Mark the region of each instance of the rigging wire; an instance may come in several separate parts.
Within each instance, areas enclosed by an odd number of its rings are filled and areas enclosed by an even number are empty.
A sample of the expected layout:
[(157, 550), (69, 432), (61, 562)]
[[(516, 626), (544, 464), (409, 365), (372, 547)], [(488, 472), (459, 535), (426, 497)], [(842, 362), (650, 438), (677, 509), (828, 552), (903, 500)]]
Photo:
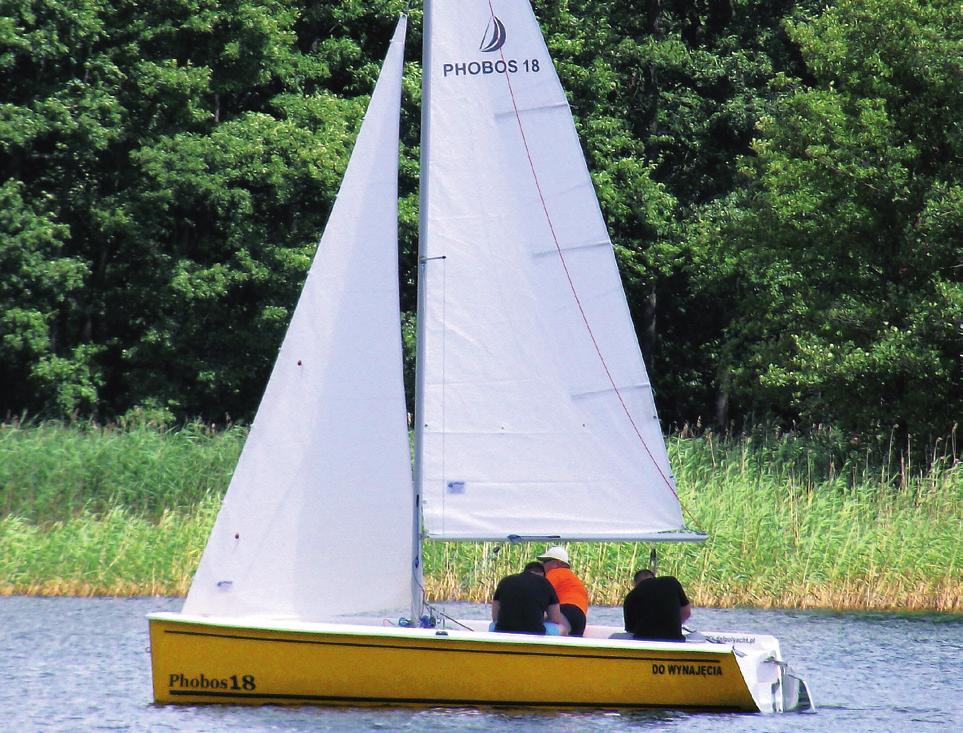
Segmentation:
[(474, 629), (449, 615), (442, 610), (431, 604), (426, 599), (427, 595), (423, 583), (416, 581), (418, 587), (421, 592), (422, 598), (422, 607), (429, 613), (423, 613), (419, 619), (411, 619), (403, 617), (399, 618), (397, 625), (402, 627), (437, 628), (437, 617), (440, 617), (469, 631), (474, 631)]

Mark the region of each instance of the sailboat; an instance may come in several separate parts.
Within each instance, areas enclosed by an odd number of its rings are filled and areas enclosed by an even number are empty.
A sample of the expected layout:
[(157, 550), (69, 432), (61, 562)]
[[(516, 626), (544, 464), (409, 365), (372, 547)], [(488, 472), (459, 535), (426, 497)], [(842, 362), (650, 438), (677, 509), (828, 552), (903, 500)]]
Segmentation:
[(440, 619), (424, 601), (421, 548), (423, 540), (558, 543), (577, 541), (667, 542), (704, 540), (706, 536), (686, 529), (655, 407), (613, 252), (565, 96), (528, 0), (427, 1), (425, 5), (415, 442), (412, 462), (403, 384), (397, 261), (397, 185), (399, 118), (406, 16), (399, 19), (340, 189), (250, 432), (181, 612), (149, 614), (153, 691), (158, 703), (468, 705), (512, 705), (557, 708), (680, 708), (777, 712), (811, 707), (807, 686), (785, 665), (777, 639), (760, 634), (701, 632), (682, 642), (638, 641), (619, 628), (590, 625), (581, 639), (490, 632), (487, 622)]

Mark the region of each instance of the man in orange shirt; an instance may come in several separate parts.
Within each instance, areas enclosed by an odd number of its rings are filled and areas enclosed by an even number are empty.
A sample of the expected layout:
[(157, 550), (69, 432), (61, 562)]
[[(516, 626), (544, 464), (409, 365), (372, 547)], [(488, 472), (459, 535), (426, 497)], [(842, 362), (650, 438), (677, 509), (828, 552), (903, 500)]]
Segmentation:
[(559, 599), (561, 613), (568, 619), (571, 629), (569, 636), (582, 636), (586, 625), (586, 620), (589, 602), (586, 588), (570, 568), (568, 554), (564, 547), (557, 546), (550, 548), (538, 557), (545, 567), (546, 577), (554, 588)]

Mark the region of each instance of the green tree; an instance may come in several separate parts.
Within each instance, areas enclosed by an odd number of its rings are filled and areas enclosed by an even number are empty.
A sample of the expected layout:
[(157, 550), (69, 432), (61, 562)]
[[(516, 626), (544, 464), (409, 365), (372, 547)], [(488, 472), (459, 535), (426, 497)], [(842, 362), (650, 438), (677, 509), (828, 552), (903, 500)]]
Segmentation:
[[(725, 424), (730, 396), (733, 418), (777, 417), (788, 422), (828, 421), (861, 430), (894, 422), (913, 432), (940, 430), (959, 409), (960, 300), (960, 18), (948, 2), (840, 2), (819, 16), (813, 0), (548, 0), (535, 5), (569, 97), (620, 263), (664, 419), (678, 423), (714, 414)], [(117, 415), (136, 405), (156, 405), (187, 416), (248, 418), (254, 409), (333, 198), (401, 3), (187, 0), (145, 6), (132, 0), (4, 0), (0, 20), (0, 300), (0, 376), (8, 386), (0, 409)], [(419, 11), (412, 11), (402, 144), (402, 298), (407, 331), (413, 325), (417, 191)]]
[(963, 412), (961, 361), (963, 314), (960, 244), (963, 239), (963, 190), (961, 184), (963, 92), (963, 18), (956, 3), (913, 0), (844, 0), (817, 18), (789, 24), (789, 33), (800, 48), (813, 84), (803, 85), (787, 79), (773, 112), (760, 120), (753, 156), (745, 159), (746, 191), (705, 215), (701, 232), (708, 246), (715, 245), (719, 267), (715, 286), (730, 285), (736, 296), (724, 354), (729, 389), (744, 409), (806, 423), (828, 423), (864, 436), (892, 429), (929, 438), (949, 430)]
[(4, 365), (10, 384), (24, 385), (10, 396), (6, 408), (116, 415), (137, 404), (156, 404), (186, 416), (251, 415), (330, 206), (401, 2), (372, 5), (356, 2), (305, 4), (284, 0), (182, 0), (144, 5), (133, 0), (7, 0), (0, 16), (0, 177), (5, 202), (12, 202), (3, 249), (39, 286), (30, 291), (12, 278), (4, 282), (4, 297), (21, 310), (6, 313), (3, 348), (17, 352)]
[(14, 180), (6, 180), (0, 187), (0, 298), (0, 380), (5, 386), (0, 393), (0, 409), (3, 413), (39, 410), (44, 404), (53, 403), (68, 411), (78, 406), (89, 409), (95, 404), (98, 376), (91, 363), (92, 352), (80, 347), (65, 355), (58, 354), (59, 326), (58, 313), (65, 300), (77, 292), (83, 281), (85, 269), (82, 263), (60, 254), (68, 230), (45, 214), (42, 207), (25, 202), (21, 194), (23, 186)]

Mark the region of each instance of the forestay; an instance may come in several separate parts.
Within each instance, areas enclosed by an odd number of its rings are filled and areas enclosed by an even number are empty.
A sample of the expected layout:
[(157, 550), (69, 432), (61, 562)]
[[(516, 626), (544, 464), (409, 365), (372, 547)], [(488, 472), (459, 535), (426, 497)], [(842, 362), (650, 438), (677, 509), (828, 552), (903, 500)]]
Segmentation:
[(410, 458), (402, 374), (397, 265), (397, 189), (399, 112), (406, 17), (401, 18), (394, 36), (340, 190), (247, 441), (183, 609), (189, 614), (287, 616), (305, 620), (329, 619), (339, 614), (373, 612), (407, 606), (410, 580), (412, 496)]
[(423, 198), (421, 359), (420, 480), (426, 531), (433, 538), (466, 539), (549, 536), (565, 539), (638, 539), (684, 526), (648, 380), (609, 239), (563, 91), (528, 0), (427, 3), (426, 105), (422, 171)]

